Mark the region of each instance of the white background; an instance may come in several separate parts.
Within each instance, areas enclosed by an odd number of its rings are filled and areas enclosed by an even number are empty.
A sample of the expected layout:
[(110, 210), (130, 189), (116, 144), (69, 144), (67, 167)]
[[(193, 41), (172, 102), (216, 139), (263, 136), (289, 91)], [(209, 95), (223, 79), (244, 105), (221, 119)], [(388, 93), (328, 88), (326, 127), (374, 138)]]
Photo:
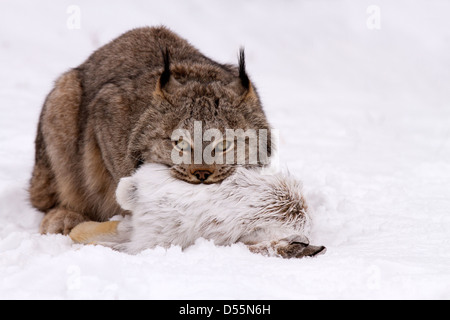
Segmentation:
[[(205, 1), (0, 1), (0, 298), (37, 298), (68, 299), (73, 298), (216, 299), (371, 299), (450, 299), (450, 30), (449, 1), (287, 1)], [(302, 180), (314, 220), (313, 243), (328, 246), (327, 254), (314, 259), (286, 260), (252, 255), (244, 246), (218, 247), (204, 240), (183, 252), (178, 248), (148, 250), (134, 257), (99, 247), (73, 245), (67, 237), (59, 235), (42, 236), (37, 233), (41, 215), (29, 206), (26, 190), (34, 159), (34, 139), (40, 108), (55, 79), (63, 72), (82, 63), (94, 50), (132, 27), (164, 24), (187, 39), (209, 57), (223, 63), (236, 63), (239, 46), (246, 47), (248, 71), (262, 98), (269, 120), (281, 132), (280, 163)], [(372, 4), (379, 8), (381, 29), (369, 29), (372, 11), (366, 12)], [(80, 9), (79, 25), (73, 23), (73, 11), (67, 11), (71, 4)]]

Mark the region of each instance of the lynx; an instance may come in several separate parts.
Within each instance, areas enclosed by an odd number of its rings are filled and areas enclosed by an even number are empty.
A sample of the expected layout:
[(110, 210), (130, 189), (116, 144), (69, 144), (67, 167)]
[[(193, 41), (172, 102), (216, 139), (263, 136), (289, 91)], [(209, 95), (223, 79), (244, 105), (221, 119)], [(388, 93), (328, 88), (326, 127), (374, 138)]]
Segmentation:
[[(219, 183), (231, 175), (242, 164), (193, 162), (174, 164), (171, 156), (174, 150), (193, 158), (196, 151), (187, 139), (173, 140), (172, 133), (177, 129), (182, 129), (194, 136), (194, 124), (200, 122), (202, 130), (216, 129), (223, 133), (228, 129), (271, 131), (256, 89), (246, 72), (244, 53), (241, 49), (237, 66), (217, 63), (202, 54), (185, 40), (164, 27), (146, 27), (129, 31), (96, 51), (81, 65), (63, 74), (57, 81), (46, 99), (40, 116), (35, 144), (36, 148), (35, 162), (30, 185), (30, 198), (33, 206), (45, 213), (40, 229), (41, 233), (60, 233), (67, 234), (77, 225), (85, 221), (106, 221), (116, 215), (126, 215), (130, 213), (121, 208), (115, 199), (115, 191), (121, 178), (130, 176), (142, 165), (148, 163), (162, 164), (169, 168), (172, 176), (191, 184), (210, 184)], [(234, 141), (226, 140), (218, 141), (212, 151), (222, 154), (236, 151), (231, 147)], [(263, 165), (259, 158), (257, 163), (243, 165), (247, 167), (258, 167)], [(266, 153), (271, 155), (272, 143), (266, 142)]]

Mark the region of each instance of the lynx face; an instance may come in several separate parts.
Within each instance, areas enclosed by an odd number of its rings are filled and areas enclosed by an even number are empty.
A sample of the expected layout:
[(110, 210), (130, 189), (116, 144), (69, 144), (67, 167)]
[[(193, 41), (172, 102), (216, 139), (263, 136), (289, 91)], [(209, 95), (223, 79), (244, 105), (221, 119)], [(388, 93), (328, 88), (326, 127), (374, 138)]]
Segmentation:
[(237, 166), (253, 167), (265, 165), (271, 152), (270, 131), (258, 97), (245, 72), (245, 59), (242, 51), (239, 63), (239, 76), (226, 83), (215, 78), (216, 66), (192, 65), (188, 66), (176, 65), (171, 68), (168, 53), (166, 53), (163, 72), (153, 96), (160, 112), (151, 111), (143, 122), (146, 126), (141, 129), (141, 150), (134, 154), (134, 159), (139, 159), (137, 166), (147, 162), (160, 163), (170, 166), (173, 177), (195, 184), (209, 184), (221, 182), (233, 173)]

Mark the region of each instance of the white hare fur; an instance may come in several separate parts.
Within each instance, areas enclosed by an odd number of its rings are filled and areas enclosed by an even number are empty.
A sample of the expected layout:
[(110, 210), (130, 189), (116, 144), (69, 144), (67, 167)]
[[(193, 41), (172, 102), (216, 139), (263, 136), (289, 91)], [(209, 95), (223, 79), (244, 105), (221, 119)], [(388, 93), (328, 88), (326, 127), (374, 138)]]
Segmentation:
[(219, 184), (207, 184), (193, 185), (172, 177), (167, 167), (155, 164), (145, 164), (130, 177), (121, 179), (116, 192), (117, 202), (125, 209), (133, 213), (117, 224), (117, 229), (114, 233), (105, 235), (97, 239), (95, 243), (109, 246), (117, 250), (134, 254), (148, 248), (159, 246), (168, 247), (175, 245), (185, 248), (193, 244), (199, 238), (212, 239), (216, 245), (229, 245), (239, 242), (247, 244), (251, 251), (273, 256), (294, 257), (312, 256), (325, 251), (324, 247), (310, 246), (307, 238), (310, 228), (310, 221), (300, 182), (288, 174), (263, 174), (257, 169), (238, 168), (234, 174)]

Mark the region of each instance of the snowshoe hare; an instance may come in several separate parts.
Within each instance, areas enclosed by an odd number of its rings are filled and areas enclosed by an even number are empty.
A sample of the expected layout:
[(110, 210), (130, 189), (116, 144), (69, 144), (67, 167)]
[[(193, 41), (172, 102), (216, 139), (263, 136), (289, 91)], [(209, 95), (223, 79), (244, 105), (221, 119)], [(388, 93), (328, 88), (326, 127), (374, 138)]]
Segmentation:
[(75, 242), (108, 246), (120, 251), (135, 254), (145, 249), (159, 246), (168, 247), (175, 245), (185, 248), (193, 244), (199, 238), (213, 240), (216, 245), (229, 245), (239, 242), (246, 244), (252, 252), (270, 256), (277, 256), (285, 258), (300, 258), (306, 256), (313, 256), (326, 251), (325, 247), (310, 245), (307, 237), (310, 229), (310, 220), (300, 182), (290, 175), (284, 174), (265, 175), (258, 169), (248, 169), (240, 167), (228, 178), (219, 184), (203, 184), (195, 185), (184, 182), (172, 177), (168, 168), (162, 165), (145, 164), (130, 177), (121, 179), (116, 192), (117, 199), (122, 208), (133, 213), (121, 220), (102, 223), (94, 222), (85, 222), (74, 228), (70, 235)]

